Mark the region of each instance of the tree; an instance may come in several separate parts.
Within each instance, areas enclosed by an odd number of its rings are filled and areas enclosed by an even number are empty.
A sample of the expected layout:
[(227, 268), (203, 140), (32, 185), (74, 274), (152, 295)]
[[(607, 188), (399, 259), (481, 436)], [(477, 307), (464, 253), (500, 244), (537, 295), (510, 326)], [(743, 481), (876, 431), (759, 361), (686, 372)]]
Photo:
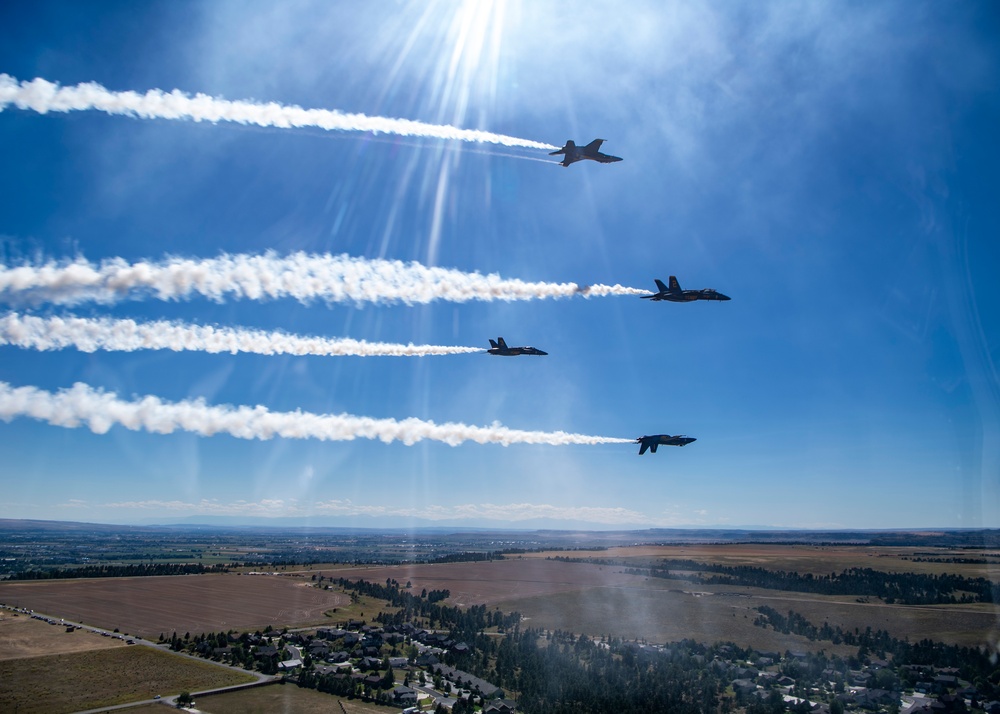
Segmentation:
[(390, 689), (394, 687), (395, 680), (394, 673), (391, 667), (386, 670), (383, 676), (380, 683), (380, 687), (383, 689)]
[(185, 691), (178, 695), (176, 702), (177, 708), (186, 707), (191, 706), (194, 702), (193, 696), (188, 692)]

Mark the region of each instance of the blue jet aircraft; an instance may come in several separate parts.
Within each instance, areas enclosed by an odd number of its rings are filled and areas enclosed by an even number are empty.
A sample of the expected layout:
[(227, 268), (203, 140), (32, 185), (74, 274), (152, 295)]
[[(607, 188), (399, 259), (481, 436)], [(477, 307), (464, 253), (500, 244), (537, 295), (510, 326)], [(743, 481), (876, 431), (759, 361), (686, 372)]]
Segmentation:
[(680, 446), (684, 446), (696, 440), (696, 438), (679, 435), (674, 436), (668, 435), (653, 435), (649, 436), (643, 436), (637, 439), (636, 443), (641, 444), (638, 455), (643, 455), (648, 448), (652, 453), (656, 453), (659, 445)]
[(532, 355), (541, 356), (546, 356), (548, 353), (529, 346), (517, 347), (508, 347), (503, 337), (498, 337), (496, 342), (490, 338), (491, 349), (487, 350), (490, 355), (507, 356)]
[(731, 298), (710, 288), (695, 290), (682, 290), (676, 276), (669, 276), (669, 287), (659, 280), (655, 279), (658, 290), (654, 295), (639, 296), (643, 299), (650, 299), (654, 301), (690, 302), (699, 300), (720, 301), (727, 301)]
[(567, 167), (571, 164), (586, 159), (593, 160), (602, 163), (609, 163), (621, 161), (620, 157), (613, 156), (601, 153), (600, 148), (605, 139), (597, 139), (582, 147), (578, 147), (573, 140), (568, 140), (563, 148), (549, 153), (555, 155), (563, 154), (564, 158), (561, 162), (562, 166)]

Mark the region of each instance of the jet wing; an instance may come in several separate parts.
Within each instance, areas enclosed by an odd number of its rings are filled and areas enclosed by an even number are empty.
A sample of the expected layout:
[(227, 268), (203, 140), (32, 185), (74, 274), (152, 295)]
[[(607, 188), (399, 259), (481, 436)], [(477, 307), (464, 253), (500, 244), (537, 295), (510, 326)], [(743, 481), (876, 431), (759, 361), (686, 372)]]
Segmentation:
[(595, 139), (583, 148), (588, 152), (599, 152), (601, 147), (605, 140), (601, 139)]

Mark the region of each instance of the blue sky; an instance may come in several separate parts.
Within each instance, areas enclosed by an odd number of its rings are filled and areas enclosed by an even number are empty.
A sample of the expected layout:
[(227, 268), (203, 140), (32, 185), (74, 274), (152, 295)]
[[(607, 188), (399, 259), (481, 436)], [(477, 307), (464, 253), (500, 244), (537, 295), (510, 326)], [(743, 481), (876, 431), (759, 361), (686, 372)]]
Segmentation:
[(998, 190), (998, 13), (992, 3), (753, 3), (221, 2), (7, 3), (0, 11), (0, 71), (23, 81), (39, 77), (65, 85), (94, 81), (113, 91), (161, 89), (448, 124), (559, 145), (602, 137), (620, 164), (558, 167), (541, 151), (431, 139), (111, 116), (95, 111), (41, 114), (8, 106), (0, 114), (0, 256), (8, 267), (47, 260), (151, 260), (302, 251), (400, 260), (535, 281), (616, 284), (646, 289), (673, 274), (688, 288), (713, 287), (733, 297), (731, 303), (654, 303), (633, 297), (400, 305), (238, 300), (125, 300), (112, 305), (2, 305), (23, 314), (167, 320), (396, 343), (483, 346), (496, 335), (547, 350), (549, 357), (504, 359), (475, 354), (415, 358), (260, 356), (157, 351), (88, 353), (0, 347), (0, 382), (55, 391), (80, 382), (118, 395), (369, 416), (632, 438), (649, 433), (688, 433), (699, 441), (638, 458), (632, 444), (553, 446), (245, 439), (60, 427), (22, 417), (0, 424), (1, 517), (131, 522), (199, 515), (330, 517), (491, 526), (584, 525), (596, 528), (753, 525), (823, 528), (1000, 527), (1000, 395), (995, 364), (1000, 342)]

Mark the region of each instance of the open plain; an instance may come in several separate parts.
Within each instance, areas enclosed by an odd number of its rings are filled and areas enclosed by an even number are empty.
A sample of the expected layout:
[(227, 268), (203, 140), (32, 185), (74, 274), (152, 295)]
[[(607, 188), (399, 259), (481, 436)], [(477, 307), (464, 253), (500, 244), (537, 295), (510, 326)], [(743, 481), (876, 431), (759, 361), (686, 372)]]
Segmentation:
[(298, 687), (293, 684), (279, 684), (203, 697), (196, 700), (197, 710), (210, 714), (271, 714), (275, 712), (285, 712), (299, 714), (398, 714), (400, 708), (364, 702), (357, 699), (349, 699)]
[(0, 711), (24, 714), (57, 714), (150, 699), (157, 694), (163, 695), (206, 689), (252, 681), (254, 676), (207, 663), (179, 657), (144, 645), (87, 652), (5, 660), (0, 661)]
[(264, 575), (197, 575), (181, 576), (57, 580), (0, 583), (0, 602), (72, 621), (156, 639), (161, 632), (168, 637), (174, 632), (181, 634), (234, 629), (243, 630), (322, 624), (326, 619), (325, 612), (350, 602), (342, 593), (309, 587), (302, 578)]
[[(849, 652), (850, 648), (755, 626), (756, 607), (768, 606), (783, 614), (794, 610), (819, 627), (825, 622), (848, 631), (881, 628), (897, 638), (930, 638), (951, 644), (993, 647), (1000, 638), (1000, 612), (993, 604), (917, 605), (887, 604), (876, 598), (826, 595), (730, 585), (708, 585), (627, 573), (628, 567), (647, 567), (668, 558), (828, 575), (855, 567), (891, 572), (958, 573), (971, 578), (995, 576), (999, 565), (943, 561), (984, 557), (981, 551), (966, 554), (948, 550), (857, 547), (853, 546), (739, 545), (646, 546), (590, 551), (532, 553), (489, 562), (407, 565), (373, 568), (322, 568), (327, 576), (383, 582), (388, 578), (411, 583), (413, 590), (447, 589), (451, 592), (448, 603), (466, 606), (481, 604), (523, 614), (530, 626), (661, 642), (690, 638), (705, 642), (728, 641), (765, 650), (820, 650)], [(566, 562), (555, 557), (590, 560), (586, 562)]]
[(115, 638), (104, 637), (81, 628), (69, 633), (65, 626), (50, 624), (23, 614), (0, 609), (0, 660), (15, 659), (45, 655), (71, 653), (102, 649), (108, 649), (126, 646), (124, 642)]

